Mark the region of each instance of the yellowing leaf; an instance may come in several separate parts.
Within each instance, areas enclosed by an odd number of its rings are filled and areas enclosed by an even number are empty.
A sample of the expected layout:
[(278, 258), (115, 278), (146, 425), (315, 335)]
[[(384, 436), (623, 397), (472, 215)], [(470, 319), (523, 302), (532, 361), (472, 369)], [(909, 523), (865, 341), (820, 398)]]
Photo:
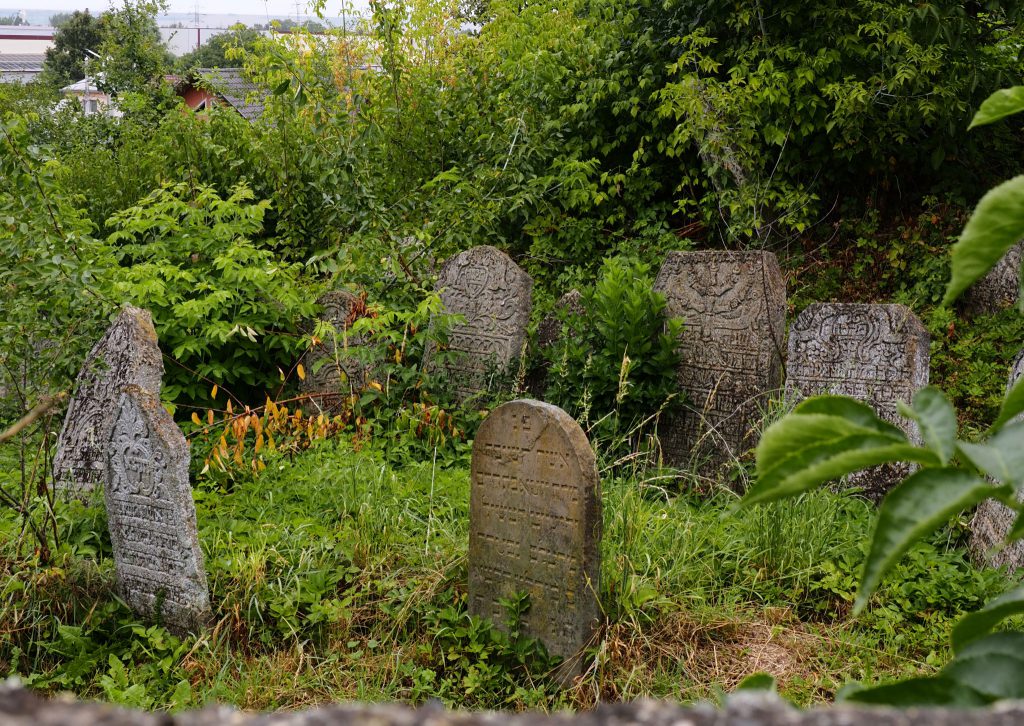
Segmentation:
[(193, 412), (191, 418), (192, 421), (197, 425), (202, 425), (202, 422), (197, 412)]
[(306, 377), (304, 367), (301, 363), (297, 365), (296, 371), (299, 377), (299, 379), (304, 381)]
[(209, 425), (213, 425), (214, 421), (214, 412), (211, 408), (207, 412), (207, 421)]
[(212, 399), (216, 399), (217, 395), (219, 389), (217, 384), (214, 384), (211, 390), (211, 397)]
[(378, 391), (382, 391), (382, 387), (380, 383), (376, 381), (370, 381), (368, 385), (371, 388)]

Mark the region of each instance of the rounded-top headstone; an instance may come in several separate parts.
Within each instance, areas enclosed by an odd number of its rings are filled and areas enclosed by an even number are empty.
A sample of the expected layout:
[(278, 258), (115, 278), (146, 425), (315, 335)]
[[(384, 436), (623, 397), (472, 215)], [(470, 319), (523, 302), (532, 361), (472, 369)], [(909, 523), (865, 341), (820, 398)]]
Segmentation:
[(202, 554), (198, 539), (195, 508), (189, 481), (189, 447), (180, 429), (155, 395), (137, 386), (127, 386), (119, 401), (118, 410), (108, 439), (107, 474), (104, 496), (120, 595), (134, 611), (157, 619), (174, 632), (196, 631), (206, 623), (209, 613), (209, 599)]
[(445, 262), (435, 286), (447, 313), (464, 315), (465, 322), (455, 325), (449, 332), (448, 349), (458, 355), (458, 361), (450, 366), (447, 372), (458, 397), (463, 399), (488, 388), (487, 376), (492, 372), (504, 370), (521, 355), (526, 340), (527, 328), (532, 307), (532, 279), (506, 254), (494, 247), (484, 245), (463, 252)]
[(150, 312), (127, 304), (87, 356), (76, 380), (75, 389), (67, 411), (57, 443), (53, 469), (56, 489), (70, 496), (84, 495), (104, 480), (105, 472), (104, 450), (117, 414), (117, 406), (125, 386), (135, 385), (159, 397), (164, 366)]
[(520, 400), (504, 404), (490, 413), (480, 428), (472, 448), (469, 559), (469, 611), (504, 629), (509, 614), (500, 601), (525, 592), (531, 604), (520, 622), (521, 632), (543, 641), (549, 652), (567, 659), (560, 674), (565, 679), (579, 670), (579, 659), (574, 659), (587, 644), (600, 620), (599, 591), (602, 521), (599, 480), (595, 457), (586, 436), (576, 421), (555, 405), (532, 400)]

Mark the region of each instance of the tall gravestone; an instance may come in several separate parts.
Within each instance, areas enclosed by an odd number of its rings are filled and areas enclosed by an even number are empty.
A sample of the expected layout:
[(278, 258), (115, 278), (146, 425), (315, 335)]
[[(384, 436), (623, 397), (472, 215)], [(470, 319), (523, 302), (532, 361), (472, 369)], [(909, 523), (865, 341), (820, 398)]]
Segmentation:
[[(1004, 546), (1005, 539), (1018, 515), (1014, 510), (999, 501), (988, 499), (980, 504), (971, 522), (969, 544), (969, 549), (975, 562), (993, 567), (1007, 566), (1011, 572), (1024, 565), (1024, 540), (1017, 540)], [(1024, 349), (1012, 361), (1007, 386), (1008, 391), (1019, 379), (1024, 372)]]
[(1024, 255), (1024, 240), (1014, 245), (1003, 257), (984, 277), (973, 284), (964, 295), (964, 308), (970, 314), (990, 314), (998, 312), (1015, 304), (1019, 295), (1021, 262)]
[(163, 372), (163, 363), (150, 313), (137, 307), (125, 306), (100, 340), (89, 353), (77, 377), (74, 394), (69, 405), (57, 443), (53, 467), (56, 490), (71, 496), (83, 496), (105, 480), (104, 452), (117, 411), (117, 405), (125, 385), (134, 385), (158, 396)]
[(666, 316), (684, 318), (685, 327), (678, 346), (681, 362), (677, 372), (677, 386), (688, 398), (684, 410), (659, 424), (659, 435), (666, 460), (675, 466), (694, 464), (707, 472), (756, 445), (756, 428), (770, 394), (781, 387), (786, 305), (785, 282), (774, 254), (766, 252), (697, 251), (669, 253), (659, 272), (653, 287), (667, 298)]
[[(927, 330), (917, 316), (906, 306), (895, 304), (841, 304), (819, 303), (810, 306), (799, 315), (790, 329), (787, 369), (787, 390), (793, 399), (822, 394), (846, 395), (872, 405), (880, 417), (902, 428), (913, 442), (920, 443), (921, 439), (916, 424), (898, 414), (897, 401), (910, 402), (917, 390), (927, 385), (929, 380), (930, 340)], [(905, 463), (878, 467), (849, 477), (850, 483), (863, 488), (866, 496), (878, 500), (911, 470)]]
[(331, 291), (321, 296), (317, 302), (323, 308), (319, 319), (329, 322), (334, 329), (334, 334), (326, 337), (304, 354), (302, 361), (306, 378), (300, 382), (300, 391), (310, 397), (306, 408), (308, 413), (320, 412), (335, 413), (343, 408), (343, 399), (351, 393), (360, 391), (367, 383), (368, 369), (366, 363), (352, 354), (354, 348), (362, 346), (365, 342), (360, 336), (350, 336), (348, 332), (363, 301), (357, 296), (344, 291)]
[(120, 596), (140, 615), (156, 618), (174, 632), (196, 631), (207, 622), (210, 607), (202, 554), (198, 539), (195, 509), (189, 479), (189, 447), (182, 433), (155, 395), (137, 386), (127, 386), (122, 394), (109, 438), (107, 461), (107, 480), (104, 495)]
[(464, 315), (465, 321), (450, 329), (448, 351), (455, 354), (455, 360), (447, 366), (448, 377), (458, 397), (463, 400), (475, 393), (489, 389), (489, 376), (505, 371), (522, 354), (532, 305), (532, 278), (504, 253), (491, 246), (479, 246), (461, 253), (444, 264), (435, 286), (448, 313)]
[(579, 659), (574, 658), (588, 643), (601, 616), (598, 602), (602, 524), (599, 478), (594, 454), (582, 429), (569, 415), (555, 406), (530, 399), (506, 403), (490, 413), (480, 428), (472, 448), (469, 561), (469, 604), (471, 612), (504, 628), (509, 614), (499, 601), (525, 591), (530, 597), (530, 606), (521, 621), (522, 632), (543, 642), (550, 653), (566, 658), (559, 676), (564, 681), (579, 671)]

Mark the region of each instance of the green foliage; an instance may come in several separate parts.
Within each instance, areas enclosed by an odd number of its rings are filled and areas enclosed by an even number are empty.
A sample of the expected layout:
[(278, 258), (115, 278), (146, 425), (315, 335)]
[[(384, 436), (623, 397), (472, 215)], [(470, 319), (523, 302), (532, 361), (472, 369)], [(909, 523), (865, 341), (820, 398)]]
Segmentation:
[(58, 29), (53, 38), (53, 46), (47, 49), (44, 65), (44, 81), (55, 88), (60, 88), (83, 78), (86, 72), (86, 64), (90, 57), (89, 52), (98, 53), (103, 40), (103, 24), (100, 18), (92, 15), (87, 11), (73, 11), (70, 17)]
[(678, 361), (676, 346), (684, 321), (666, 318), (666, 298), (653, 290), (649, 269), (646, 265), (620, 258), (610, 258), (604, 262), (597, 283), (583, 293), (580, 305), (586, 313), (565, 315), (559, 339), (543, 352), (550, 366), (548, 389), (544, 398), (587, 420), (597, 420), (613, 412), (628, 430), (638, 420), (664, 407), (677, 396), (675, 378)]
[(108, 239), (120, 264), (107, 284), (113, 298), (133, 302), (152, 311), (161, 343), (176, 363), (166, 371), (163, 396), (170, 401), (203, 401), (212, 383), (223, 386), (240, 399), (263, 397), (278, 385), (281, 369), (288, 369), (301, 346), (298, 327), (311, 313), (314, 305), (298, 281), (298, 267), (275, 260), (271, 252), (256, 245), (251, 239), (261, 231), (268, 201), (255, 202), (253, 192), (241, 184), (224, 199), (211, 187), (180, 184), (162, 187), (131, 208), (115, 214), (109, 222), (114, 229)]
[(241, 67), (242, 63), (237, 52), (228, 52), (234, 48), (240, 48), (247, 53), (255, 50), (256, 41), (263, 36), (258, 31), (242, 25), (235, 25), (227, 32), (214, 35), (205, 43), (194, 50), (181, 56), (177, 61), (176, 65), (178, 69), (184, 72), (196, 68), (226, 68)]

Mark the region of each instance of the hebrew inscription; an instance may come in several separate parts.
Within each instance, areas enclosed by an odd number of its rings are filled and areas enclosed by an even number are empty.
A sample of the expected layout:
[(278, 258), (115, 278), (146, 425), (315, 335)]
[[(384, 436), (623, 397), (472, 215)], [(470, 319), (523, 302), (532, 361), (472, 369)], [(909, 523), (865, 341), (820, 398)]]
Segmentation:
[(156, 334), (149, 311), (126, 305), (98, 343), (92, 348), (77, 377), (74, 395), (69, 405), (57, 443), (54, 461), (54, 480), (57, 489), (68, 495), (79, 496), (86, 494), (105, 479), (104, 451), (117, 413), (117, 405), (125, 385), (135, 385), (157, 396), (160, 390), (163, 366)]
[(137, 386), (127, 386), (120, 400), (118, 412), (110, 435), (107, 464), (107, 483), (104, 494), (120, 595), (139, 615), (154, 618), (177, 632), (193, 631), (205, 625), (209, 612), (209, 599), (202, 554), (198, 540), (195, 509), (188, 477), (189, 451), (185, 438), (157, 397)]
[(579, 661), (573, 659), (588, 642), (599, 619), (600, 544), (602, 529), (599, 481), (594, 454), (581, 428), (568, 414), (553, 405), (531, 400), (519, 400), (500, 406), (488, 415), (472, 447), (469, 564), (469, 603), (471, 612), (504, 629), (509, 615), (500, 601), (525, 591), (531, 603), (521, 622), (522, 632), (541, 640), (550, 652), (566, 659), (561, 676), (567, 679), (578, 671)]
[(676, 376), (679, 389), (689, 397), (683, 411), (660, 423), (659, 435), (666, 460), (677, 467), (691, 463), (710, 470), (757, 444), (754, 430), (769, 395), (781, 387), (786, 305), (785, 283), (774, 254), (763, 252), (670, 252), (661, 268), (655, 282), (655, 289), (667, 297), (667, 316), (684, 318), (685, 327), (678, 346), (681, 362)]
[[(1024, 540), (1017, 540), (1004, 546), (1005, 539), (1017, 517), (1016, 512), (1002, 503), (989, 498), (980, 504), (972, 520), (969, 544), (969, 549), (975, 562), (996, 568), (1006, 565), (1011, 572), (1024, 565)], [(1024, 350), (1022, 350), (1012, 362), (1008, 379), (1007, 391), (1016, 383), (1024, 372)], [(1021, 421), (1019, 416), (1014, 422)]]
[(506, 370), (522, 353), (532, 304), (532, 279), (505, 254), (492, 246), (479, 246), (466, 251), (449, 260), (443, 267), (436, 284), (447, 312), (464, 316), (465, 322), (454, 326), (450, 332), (448, 350), (456, 355), (455, 361), (447, 366), (447, 372), (458, 397), (463, 400), (475, 393), (489, 389), (490, 375)]
[(306, 376), (300, 384), (300, 391), (311, 396), (306, 406), (308, 413), (338, 413), (343, 407), (343, 399), (350, 394), (361, 390), (367, 382), (368, 368), (366, 362), (360, 359), (357, 351), (365, 342), (361, 337), (349, 335), (348, 331), (365, 303), (360, 297), (344, 291), (331, 291), (321, 296), (317, 302), (324, 309), (319, 319), (329, 322), (334, 330), (305, 353), (302, 361)]
[[(832, 304), (818, 303), (810, 306), (798, 316), (790, 331), (787, 370), (787, 389), (793, 397), (798, 398), (827, 393), (850, 396), (871, 405), (880, 417), (902, 428), (913, 442), (921, 443), (917, 425), (898, 415), (897, 401), (910, 402), (915, 392), (929, 383), (929, 334), (918, 318), (907, 306), (892, 304)], [(879, 467), (849, 477), (850, 483), (864, 488), (864, 494), (877, 500), (911, 470), (906, 464)]]

